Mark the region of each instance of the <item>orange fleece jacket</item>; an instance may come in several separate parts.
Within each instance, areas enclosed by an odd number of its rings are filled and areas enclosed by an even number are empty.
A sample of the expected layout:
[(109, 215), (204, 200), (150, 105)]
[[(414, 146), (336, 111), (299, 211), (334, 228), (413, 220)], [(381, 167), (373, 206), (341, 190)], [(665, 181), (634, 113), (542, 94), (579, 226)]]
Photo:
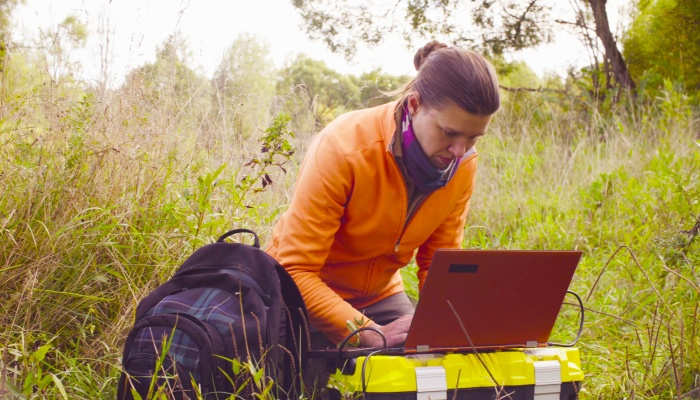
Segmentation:
[(407, 223), (407, 191), (403, 176), (390, 148), (396, 125), (394, 114), (396, 101), (373, 108), (343, 114), (332, 122), (314, 138), (306, 154), (298, 175), (295, 191), (289, 207), (274, 227), (271, 246), (266, 250), (285, 267), (297, 284), (308, 309), (312, 324), (337, 344), (348, 334), (347, 321), (363, 320), (363, 315), (358, 310), (404, 290), (399, 269), (409, 263), (417, 249), (418, 279), (422, 288), (434, 251), (439, 248), (455, 248), (460, 246), (476, 170), (476, 152), (462, 160), (455, 174), (447, 185), (431, 193)]

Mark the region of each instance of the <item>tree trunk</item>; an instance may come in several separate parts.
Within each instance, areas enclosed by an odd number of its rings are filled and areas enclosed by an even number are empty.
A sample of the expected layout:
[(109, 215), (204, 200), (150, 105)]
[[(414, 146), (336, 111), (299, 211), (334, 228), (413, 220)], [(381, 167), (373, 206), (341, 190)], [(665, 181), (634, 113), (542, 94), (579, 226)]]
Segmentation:
[(610, 62), (616, 81), (624, 88), (634, 92), (636, 85), (630, 76), (624, 60), (620, 52), (617, 47), (609, 26), (606, 9), (605, 7), (607, 0), (588, 0), (592, 10), (596, 27), (596, 33), (604, 45), (606, 59)]

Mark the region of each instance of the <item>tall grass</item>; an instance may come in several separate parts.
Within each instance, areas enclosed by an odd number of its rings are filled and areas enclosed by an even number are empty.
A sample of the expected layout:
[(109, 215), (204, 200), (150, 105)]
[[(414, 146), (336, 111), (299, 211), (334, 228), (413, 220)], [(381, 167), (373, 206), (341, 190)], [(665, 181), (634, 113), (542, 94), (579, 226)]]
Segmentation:
[[(0, 111), (0, 310), (0, 396), (15, 398), (114, 398), (120, 365), (120, 347), (132, 322), (135, 306), (157, 284), (164, 281), (192, 250), (234, 226), (247, 226), (267, 237), (275, 219), (288, 203), (294, 179), (294, 163), (287, 175), (279, 168), (245, 164), (253, 158), (264, 159), (260, 147), (266, 126), (248, 139), (215, 129), (218, 110), (194, 110), (166, 97), (145, 101), (138, 88), (101, 93), (72, 80), (54, 81), (27, 62), (15, 59), (4, 73)], [(585, 252), (572, 286), (587, 299), (586, 325), (580, 344), (586, 378), (581, 398), (633, 397), (643, 399), (678, 397), (697, 387), (700, 376), (700, 340), (696, 329), (698, 297), (698, 239), (700, 153), (698, 145), (697, 114), (690, 110), (682, 95), (669, 89), (661, 99), (631, 102), (604, 111), (580, 98), (564, 99), (522, 94), (508, 98), (481, 144), (477, 184), (465, 233), (466, 248), (579, 249)], [(574, 334), (576, 315), (565, 308), (554, 335), (564, 340)], [(404, 275), (409, 292), (416, 293), (411, 265)], [(284, 122), (268, 131), (289, 138)], [(268, 172), (273, 183), (262, 190), (259, 178)], [(306, 134), (290, 142), (302, 149)]]
[[(681, 395), (698, 386), (700, 375), (700, 338), (695, 326), (699, 299), (697, 267), (700, 256), (700, 246), (696, 238), (700, 221), (700, 149), (696, 121), (677, 93), (668, 92), (667, 96), (648, 106), (626, 106), (601, 114), (591, 108), (587, 114), (548, 114), (540, 98), (522, 102), (532, 113), (502, 113), (494, 133), (482, 146), (482, 166), (466, 238), (466, 246), (538, 249), (579, 249), (585, 253), (572, 285), (573, 290), (583, 295), (588, 308), (584, 333), (580, 345), (587, 378), (583, 390), (593, 398), (662, 398)], [(561, 331), (573, 333), (574, 324)], [(522, 116), (528, 114), (534, 117), (530, 122)]]
[[(262, 161), (270, 152), (260, 154), (261, 142), (236, 140), (234, 135), (223, 143), (206, 135), (206, 129), (182, 129), (203, 124), (192, 123), (193, 115), (184, 111), (177, 124), (171, 123), (172, 105), (166, 97), (148, 105), (139, 95), (128, 92), (107, 93), (102, 96), (74, 81), (54, 82), (22, 61), (14, 60), (15, 69), (6, 72), (0, 122), (0, 184), (3, 189), (0, 205), (0, 303), (2, 333), (0, 337), (0, 389), (28, 397), (51, 398), (61, 394), (63, 385), (69, 398), (114, 398), (120, 360), (119, 349), (132, 322), (136, 303), (159, 283), (164, 281), (193, 249), (209, 242), (232, 226), (245, 225), (266, 234), (284, 203), (270, 190), (260, 192), (260, 181), (242, 179), (266, 172), (280, 185), (285, 179), (281, 169), (265, 166), (263, 162), (247, 167), (243, 164), (255, 159)], [(284, 124), (270, 127), (283, 138), (289, 136)], [(23, 69), (33, 72), (33, 79), (24, 79)]]

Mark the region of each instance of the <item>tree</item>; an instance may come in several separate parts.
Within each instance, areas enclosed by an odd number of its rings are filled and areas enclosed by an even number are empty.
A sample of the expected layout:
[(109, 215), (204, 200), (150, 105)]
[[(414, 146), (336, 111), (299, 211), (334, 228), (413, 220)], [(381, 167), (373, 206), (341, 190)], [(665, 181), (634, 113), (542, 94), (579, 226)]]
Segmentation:
[(274, 70), (267, 45), (259, 41), (254, 35), (244, 34), (237, 38), (225, 54), (213, 78), (214, 98), (220, 118), (224, 125), (224, 131), (232, 131), (236, 137), (247, 137), (259, 130), (260, 132), (269, 124), (270, 116), (270, 108), (275, 92)]
[(278, 94), (287, 99), (287, 107), (293, 116), (301, 112), (300, 107), (311, 111), (314, 121), (313, 130), (321, 128), (337, 115), (349, 109), (357, 108), (360, 104), (360, 89), (351, 78), (330, 68), (322, 61), (312, 59), (304, 55), (298, 55), (294, 61), (280, 72), (281, 79), (277, 85)]
[(351, 78), (355, 84), (360, 90), (359, 102), (362, 107), (369, 107), (381, 104), (388, 101), (392, 98), (391, 94), (400, 89), (410, 80), (410, 76), (396, 76), (384, 73), (380, 69), (376, 69), (369, 72), (365, 72), (358, 77)]
[(499, 75), (499, 83), (507, 87), (514, 88), (535, 88), (541, 86), (541, 81), (535, 72), (523, 61), (519, 61), (515, 62), (512, 62), (507, 65), (507, 69), (503, 70)]
[(192, 126), (197, 126), (206, 114), (208, 101), (207, 90), (210, 86), (208, 80), (200, 76), (188, 66), (189, 53), (186, 41), (176, 33), (168, 37), (159, 47), (156, 52), (155, 61), (141, 66), (129, 72), (121, 89), (121, 97), (123, 102), (132, 102), (131, 107), (138, 109), (138, 117), (149, 116), (154, 130), (169, 132), (173, 127), (188, 123)]
[(87, 39), (87, 26), (74, 15), (69, 15), (59, 24), (54, 28), (47, 30), (42, 30), (40, 34), (40, 38), (42, 45), (46, 51), (46, 60), (50, 75), (55, 83), (62, 76), (70, 75), (78, 66), (78, 62), (71, 62), (70, 56), (72, 50), (83, 47)]
[(663, 0), (655, 1), (643, 0), (638, 3), (635, 17), (623, 40), (625, 58), (629, 61), (631, 75), (636, 79), (645, 81), (645, 85), (657, 88), (662, 86), (664, 78), (681, 84), (692, 91), (700, 91), (700, 2), (693, 0)]
[[(530, 0), (526, 2), (511, 0), (473, 0), (469, 2), (454, 0), (410, 0), (375, 3), (368, 0), (353, 2), (353, 6), (339, 5), (332, 0), (293, 0), (293, 4), (299, 11), (304, 21), (307, 32), (312, 38), (322, 39), (331, 50), (345, 53), (349, 58), (354, 54), (358, 42), (377, 44), (387, 32), (400, 32), (411, 45), (417, 39), (439, 38), (460, 45), (472, 47), (491, 55), (500, 55), (506, 52), (531, 47), (550, 40), (553, 22), (549, 15), (550, 7), (542, 0)], [(612, 66), (617, 81), (623, 88), (634, 89), (634, 84), (628, 73), (609, 27), (605, 7), (606, 0), (586, 0), (595, 21), (595, 32), (605, 48), (605, 58)]]
[(617, 46), (609, 27), (607, 13), (605, 7), (607, 0), (587, 0), (593, 13), (596, 28), (595, 29), (597, 35), (603, 44), (605, 51), (605, 59), (611, 64), (614, 75), (619, 85), (623, 88), (631, 91), (635, 91), (635, 84), (630, 76), (625, 62)]
[(411, 45), (417, 39), (424, 40), (437, 37), (465, 46), (478, 47), (483, 51), (498, 54), (510, 49), (519, 49), (536, 45), (551, 39), (550, 32), (545, 23), (550, 8), (535, 0), (526, 2), (511, 0), (473, 0), (469, 2), (454, 0), (423, 0), (389, 1), (356, 1), (350, 5), (330, 0), (293, 0), (293, 4), (299, 11), (305, 23), (307, 33), (313, 38), (322, 39), (332, 51), (341, 52), (350, 57), (354, 55), (358, 42), (378, 44), (387, 32), (399, 32)]
[(7, 54), (8, 45), (10, 41), (10, 16), (12, 11), (17, 4), (19, 0), (0, 0), (0, 73), (4, 70), (5, 59)]
[(130, 71), (126, 78), (125, 86), (136, 85), (143, 90), (143, 95), (151, 104), (156, 105), (168, 100), (172, 100), (176, 108), (184, 107), (198, 82), (196, 73), (187, 66), (188, 50), (184, 39), (178, 35), (174, 34), (169, 36), (159, 47), (156, 52), (155, 61)]

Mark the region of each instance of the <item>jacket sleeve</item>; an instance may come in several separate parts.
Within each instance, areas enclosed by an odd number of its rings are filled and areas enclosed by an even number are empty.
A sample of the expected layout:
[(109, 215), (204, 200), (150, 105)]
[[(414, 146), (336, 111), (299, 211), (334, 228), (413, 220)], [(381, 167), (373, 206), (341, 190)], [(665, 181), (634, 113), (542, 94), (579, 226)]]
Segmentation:
[(418, 266), (417, 276), (419, 283), (419, 289), (423, 287), (432, 258), (435, 251), (440, 248), (459, 248), (463, 239), (465, 222), (469, 207), (469, 203), (473, 190), (477, 166), (477, 158), (473, 157), (464, 167), (463, 165), (465, 177), (462, 181), (464, 182), (464, 190), (462, 191), (454, 204), (450, 213), (447, 217), (419, 248), (416, 257), (416, 262)]
[(322, 132), (311, 145), (300, 170), (293, 198), (287, 212), (285, 225), (278, 236), (277, 249), (277, 258), (290, 274), (298, 286), (307, 307), (312, 323), (332, 341), (338, 343), (350, 332), (347, 327), (347, 321), (365, 321), (362, 326), (370, 323), (360, 312), (343, 299), (321, 280), (320, 275), (341, 222), (354, 180), (352, 168), (332, 136)]

